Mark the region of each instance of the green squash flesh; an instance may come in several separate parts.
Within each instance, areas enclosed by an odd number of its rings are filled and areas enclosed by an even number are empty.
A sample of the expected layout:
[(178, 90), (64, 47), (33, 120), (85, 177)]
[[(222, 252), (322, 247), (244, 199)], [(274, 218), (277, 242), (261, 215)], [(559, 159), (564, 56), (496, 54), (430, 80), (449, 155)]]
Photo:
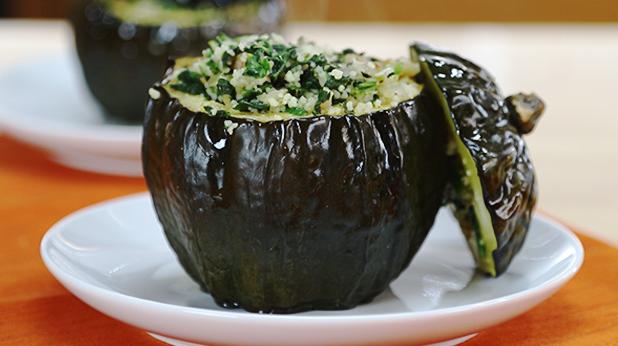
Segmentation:
[[(520, 102), (515, 105), (502, 97), (492, 77), (478, 66), (454, 54), (437, 51), (423, 45), (416, 44), (410, 48), (413, 59), (420, 61), (425, 83), (439, 103), (448, 125), (452, 158), (450, 188), (447, 198), (462, 228), (480, 271), (492, 276), (498, 276), (505, 271), (524, 242), (536, 201), (536, 184), (533, 169), (522, 134), (531, 130), (543, 109), (543, 103), (534, 95), (514, 98)], [(525, 117), (516, 111), (525, 108), (529, 116)]]

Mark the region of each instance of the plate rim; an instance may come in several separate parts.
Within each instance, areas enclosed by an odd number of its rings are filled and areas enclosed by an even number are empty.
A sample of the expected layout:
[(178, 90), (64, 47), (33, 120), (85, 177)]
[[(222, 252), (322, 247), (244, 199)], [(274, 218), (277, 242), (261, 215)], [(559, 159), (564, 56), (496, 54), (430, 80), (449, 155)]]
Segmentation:
[(59, 282), (73, 295), (82, 301), (82, 298), (73, 293), (71, 289), (65, 286), (65, 280), (83, 290), (93, 292), (98, 296), (118, 301), (126, 306), (132, 306), (136, 304), (142, 304), (149, 308), (162, 309), (169, 313), (179, 313), (197, 315), (210, 318), (243, 319), (295, 324), (314, 323), (338, 323), (356, 321), (395, 322), (410, 319), (436, 318), (445, 315), (464, 313), (472, 310), (498, 308), (504, 304), (530, 296), (542, 296), (544, 292), (554, 292), (572, 279), (581, 268), (584, 261), (585, 253), (582, 243), (570, 228), (550, 217), (537, 212), (533, 214), (533, 218), (549, 224), (564, 234), (575, 248), (575, 259), (573, 264), (548, 280), (534, 287), (500, 297), (464, 305), (420, 311), (410, 311), (390, 313), (381, 313), (361, 315), (337, 315), (329, 316), (319, 315), (279, 314), (239, 313), (233, 310), (225, 311), (183, 306), (141, 298), (100, 287), (85, 281), (57, 267), (46, 250), (52, 238), (62, 231), (64, 227), (80, 217), (84, 217), (111, 205), (124, 202), (128, 203), (143, 199), (152, 201), (148, 191), (114, 198), (99, 202), (80, 209), (69, 214), (58, 221), (47, 230), (40, 243), (40, 255), (46, 267)]

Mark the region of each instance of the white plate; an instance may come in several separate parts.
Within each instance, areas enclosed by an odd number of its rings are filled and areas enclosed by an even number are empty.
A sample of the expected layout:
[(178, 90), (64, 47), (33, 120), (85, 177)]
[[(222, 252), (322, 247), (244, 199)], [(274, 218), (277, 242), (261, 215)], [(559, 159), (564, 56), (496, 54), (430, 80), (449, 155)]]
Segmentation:
[(185, 345), (189, 343), (251, 345), (337, 345), (434, 342), (457, 338), (453, 342), (461, 342), (471, 335), (523, 313), (550, 296), (576, 273), (583, 261), (583, 249), (576, 236), (564, 227), (541, 216), (535, 216), (529, 235), (522, 250), (506, 273), (496, 280), (475, 275), (472, 259), (456, 224), (447, 212), (442, 211), (430, 235), (409, 268), (381, 295), (372, 303), (347, 311), (316, 311), (291, 315), (262, 315), (220, 308), (184, 273), (166, 242), (147, 193), (110, 201), (81, 210), (65, 218), (48, 231), (41, 244), (42, 258), (53, 275), (76, 296), (103, 313), (142, 329), (167, 342)]
[(0, 73), (0, 129), (22, 141), (38, 147), (50, 153), (55, 161), (74, 168), (95, 172), (119, 175), (140, 176), (142, 171), (140, 158), (141, 126), (116, 125), (105, 122), (101, 110), (90, 94), (84, 80), (76, 57), (68, 55), (33, 60), (4, 69)]

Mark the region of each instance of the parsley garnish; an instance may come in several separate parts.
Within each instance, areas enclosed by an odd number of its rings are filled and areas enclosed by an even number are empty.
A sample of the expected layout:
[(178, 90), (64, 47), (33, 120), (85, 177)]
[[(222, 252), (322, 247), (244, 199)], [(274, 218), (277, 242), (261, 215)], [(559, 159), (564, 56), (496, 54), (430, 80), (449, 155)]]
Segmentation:
[(321, 104), (328, 100), (330, 96), (330, 93), (325, 90), (321, 89), (318, 94), (318, 99), (315, 106), (314, 111), (317, 115), (321, 111), (321, 107), (320, 109)]
[(213, 75), (215, 75), (219, 73), (220, 71), (218, 64), (213, 60), (211, 59), (209, 59), (206, 63)]
[(201, 75), (197, 73), (187, 70), (185, 70), (178, 75), (179, 83), (171, 84), (171, 87), (176, 90), (187, 93), (193, 95), (197, 95), (202, 94), (208, 98), (204, 85), (201, 80)]
[(239, 101), (238, 100), (238, 105), (234, 108), (237, 110), (244, 112), (248, 112), (253, 110), (262, 111), (266, 111), (270, 109), (270, 106), (256, 99), (252, 100), (249, 100), (243, 99)]
[(305, 109), (300, 107), (287, 107), (285, 111), (290, 114), (298, 116), (302, 116), (307, 115), (307, 113)]
[(268, 59), (262, 58), (255, 55), (250, 55), (246, 62), (246, 66), (245, 75), (246, 75), (258, 78), (263, 78), (269, 73), (270, 69), (270, 65)]
[(220, 78), (217, 83), (217, 95), (218, 97), (222, 97), (224, 95), (229, 95), (233, 100), (236, 96), (236, 91), (233, 85), (227, 80), (223, 78)]
[(356, 87), (358, 90), (365, 91), (367, 90), (376, 88), (377, 84), (376, 81), (366, 81), (358, 84)]

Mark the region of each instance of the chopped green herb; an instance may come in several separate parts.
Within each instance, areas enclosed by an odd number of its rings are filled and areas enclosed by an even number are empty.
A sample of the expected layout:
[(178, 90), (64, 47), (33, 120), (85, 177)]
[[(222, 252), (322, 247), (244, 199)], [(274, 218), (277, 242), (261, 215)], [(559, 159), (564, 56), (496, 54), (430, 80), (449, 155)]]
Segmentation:
[(335, 105), (341, 104), (345, 102), (347, 100), (343, 98), (333, 98), (332, 100), (332, 104)]
[(246, 90), (242, 95), (242, 99), (244, 100), (248, 100), (256, 98), (257, 96), (261, 94), (261, 91), (257, 89)]
[(269, 74), (270, 66), (268, 59), (262, 58), (255, 55), (251, 55), (246, 62), (246, 68), (245, 73), (246, 75), (258, 78), (262, 78)]
[(203, 94), (207, 97), (206, 91), (204, 85), (201, 80), (201, 75), (197, 73), (187, 70), (185, 70), (178, 75), (179, 83), (171, 84), (171, 87), (176, 90), (187, 93), (192, 95), (196, 95)]
[(318, 99), (315, 106), (314, 111), (316, 114), (320, 113), (321, 109), (321, 104), (328, 100), (330, 96), (330, 93), (323, 89), (319, 91), (318, 95)]
[(370, 89), (374, 89), (378, 86), (377, 85), (376, 81), (365, 81), (367, 82), (362, 82), (356, 86), (357, 89), (363, 91), (365, 91)]
[(283, 73), (285, 71), (287, 59), (286, 57), (282, 55), (277, 55), (279, 56), (274, 56), (272, 59), (273, 63), (272, 72), (271, 70), (272, 79), (278, 79)]
[(346, 77), (343, 77), (339, 79), (334, 78), (333, 76), (329, 76), (329, 77), (326, 82), (325, 86), (330, 89), (333, 90), (337, 90), (340, 85), (344, 85), (344, 86), (350, 83), (350, 79)]
[(300, 97), (303, 95), (304, 91), (304, 90), (302, 87), (295, 85), (288, 84), (288, 92), (295, 97), (299, 98)]
[(229, 95), (233, 100), (236, 96), (236, 91), (234, 87), (228, 80), (221, 78), (220, 78), (217, 83), (217, 95), (220, 97), (224, 95)]
[(204, 94), (205, 96), (205, 91), (203, 85), (190, 84), (180, 83), (176, 83), (169, 85), (174, 89), (188, 94), (195, 95)]
[(320, 54), (316, 54), (311, 57), (308, 62), (310, 63), (314, 63), (316, 67), (317, 66), (323, 66), (327, 64), (327, 61), (324, 55)]
[(226, 33), (221, 33), (213, 40), (220, 45), (229, 40), (230, 40), (230, 37), (225, 34)]
[(226, 111), (222, 110), (217, 110), (215, 111), (213, 107), (209, 106), (205, 106), (204, 109), (204, 111), (208, 114), (212, 116), (223, 117), (228, 117), (229, 115), (230, 114)]
[(256, 97), (261, 94), (261, 91), (257, 89), (253, 89), (245, 92), (240, 100), (238, 100), (238, 104), (234, 109), (244, 112), (248, 112), (253, 110), (262, 111), (266, 111), (270, 109), (269, 105), (266, 104), (258, 100)]
[(321, 89), (321, 87), (319, 81), (311, 70), (305, 70), (302, 75), (301, 78), (301, 87), (307, 90), (317, 90)]
[(253, 110), (262, 111), (266, 111), (270, 109), (270, 106), (256, 99), (252, 100), (247, 100), (243, 99), (243, 100), (238, 101), (238, 105), (234, 108), (237, 110), (244, 112), (248, 112)]
[(300, 107), (287, 107), (286, 110), (287, 113), (298, 116), (302, 116), (307, 115), (307, 113), (305, 109)]
[(212, 73), (213, 74), (215, 75), (219, 73), (220, 71), (219, 67), (215, 61), (211, 59), (206, 61), (206, 63)]
[(275, 44), (272, 46), (275, 51), (280, 53), (288, 49), (287, 48), (285, 45), (281, 44)]
[(222, 58), (222, 62), (224, 66), (230, 66), (231, 63), (233, 59), (233, 57), (234, 56), (230, 55), (227, 51), (223, 53)]
[(178, 75), (178, 79), (183, 82), (186, 83), (201, 83), (201, 76), (199, 73), (188, 70), (184, 70)]

